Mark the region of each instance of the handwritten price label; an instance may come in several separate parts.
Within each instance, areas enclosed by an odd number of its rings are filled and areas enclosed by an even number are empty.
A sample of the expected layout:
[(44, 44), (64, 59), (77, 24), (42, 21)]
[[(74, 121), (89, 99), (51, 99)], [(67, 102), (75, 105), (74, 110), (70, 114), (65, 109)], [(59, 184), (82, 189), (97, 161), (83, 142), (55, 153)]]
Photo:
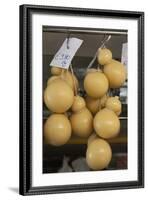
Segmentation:
[(66, 38), (61, 47), (55, 55), (53, 59), (50, 64), (50, 66), (54, 66), (66, 69), (68, 69), (71, 62), (74, 56), (81, 45), (83, 41), (84, 40), (81, 40), (77, 38), (70, 38), (68, 39)]

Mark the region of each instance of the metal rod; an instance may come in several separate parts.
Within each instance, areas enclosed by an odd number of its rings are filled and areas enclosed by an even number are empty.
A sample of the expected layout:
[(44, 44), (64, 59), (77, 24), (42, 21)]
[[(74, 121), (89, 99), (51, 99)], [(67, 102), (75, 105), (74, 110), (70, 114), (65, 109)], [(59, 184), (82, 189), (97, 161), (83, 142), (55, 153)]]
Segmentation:
[(107, 37), (105, 34), (104, 40), (103, 38), (102, 45), (101, 44), (100, 48), (104, 48), (106, 43), (111, 39), (111, 35), (107, 35)]
[(97, 51), (94, 56), (93, 58), (87, 67), (87, 69), (91, 68), (91, 67), (95, 61), (98, 53), (98, 51)]
[(68, 28), (68, 30), (66, 26), (65, 28), (63, 27), (52, 27), (44, 26), (43, 28), (43, 32), (50, 32), (65, 33), (69, 32), (70, 33), (75, 33), (80, 34), (84, 33), (88, 34), (86, 33), (97, 34), (113, 35), (127, 35), (127, 30), (123, 30), (109, 29), (99, 29), (81, 28), (83, 29), (79, 28)]
[[(98, 53), (98, 49), (100, 49), (104, 47), (107, 42), (111, 39), (111, 35), (105, 35), (104, 40), (103, 38), (102, 44), (97, 50), (93, 58), (87, 67), (87, 69), (91, 68), (97, 57)], [(107, 37), (106, 38), (106, 36), (107, 36)]]

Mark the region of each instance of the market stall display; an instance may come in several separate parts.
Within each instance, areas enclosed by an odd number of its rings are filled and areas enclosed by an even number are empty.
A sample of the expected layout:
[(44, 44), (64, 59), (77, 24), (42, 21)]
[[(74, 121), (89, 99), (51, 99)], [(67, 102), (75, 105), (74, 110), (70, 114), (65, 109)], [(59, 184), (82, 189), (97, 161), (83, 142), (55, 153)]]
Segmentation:
[[(83, 156), (85, 155), (86, 163), (90, 170), (100, 170), (107, 169), (112, 160), (112, 147), (109, 140), (118, 137), (121, 127), (122, 129), (120, 115), (122, 115), (123, 107), (120, 98), (118, 90), (124, 85), (127, 78), (127, 74), (125, 66), (120, 62), (113, 58), (114, 53), (104, 45), (106, 40), (97, 51), (90, 63), (85, 69), (85, 73), (83, 75), (83, 79), (80, 79), (75, 72), (72, 64), (66, 69), (60, 66), (50, 66), (50, 74), (47, 81), (46, 87), (44, 90), (44, 102), (50, 114), (44, 123), (44, 132), (43, 132), (45, 143), (62, 148), (59, 146), (67, 144), (68, 146), (72, 140), (76, 137), (84, 139), (88, 145), (85, 149), (85, 154), (83, 151)], [(116, 95), (113, 95), (115, 91)], [(94, 62), (96, 62), (94, 66)]]

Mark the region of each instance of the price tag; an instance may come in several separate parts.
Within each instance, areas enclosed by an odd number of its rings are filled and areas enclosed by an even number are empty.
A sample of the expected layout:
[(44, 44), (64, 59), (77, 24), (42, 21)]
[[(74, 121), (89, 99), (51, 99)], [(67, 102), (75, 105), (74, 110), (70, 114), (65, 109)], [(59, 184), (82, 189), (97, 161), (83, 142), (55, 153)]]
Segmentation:
[(81, 45), (83, 41), (84, 40), (81, 40), (77, 38), (70, 38), (68, 39), (66, 38), (61, 47), (55, 55), (53, 59), (50, 64), (50, 66), (60, 67), (61, 68), (68, 69), (71, 62), (75, 54)]
[(122, 48), (122, 52), (121, 61), (127, 68), (128, 62), (128, 50), (127, 43), (123, 43)]

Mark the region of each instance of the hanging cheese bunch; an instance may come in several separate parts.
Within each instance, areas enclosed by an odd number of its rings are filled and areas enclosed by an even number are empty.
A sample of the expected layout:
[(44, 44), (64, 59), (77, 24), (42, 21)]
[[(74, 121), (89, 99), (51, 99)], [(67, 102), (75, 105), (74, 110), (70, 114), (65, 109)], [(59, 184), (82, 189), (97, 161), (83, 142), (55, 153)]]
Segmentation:
[(117, 88), (121, 87), (124, 83), (126, 79), (126, 77), (127, 75), (125, 66), (120, 62), (113, 59), (112, 59), (110, 63), (105, 65), (104, 64), (104, 68), (103, 71), (106, 76), (108, 79), (109, 83), (109, 87), (112, 88)]
[[(109, 143), (105, 140), (118, 136), (120, 129), (120, 121), (118, 117), (121, 113), (122, 107), (121, 103), (118, 97), (108, 97), (108, 93), (109, 88), (118, 88), (122, 86), (126, 79), (126, 69), (120, 62), (113, 59), (111, 51), (105, 47), (105, 41), (98, 50), (93, 59), (93, 61), (89, 65), (84, 78), (83, 86), (86, 93), (84, 93), (80, 90), (78, 90), (79, 86), (79, 82), (73, 71), (72, 64), (69, 65), (69, 70), (54, 66), (51, 69), (51, 76), (47, 82), (47, 86), (44, 92), (44, 102), (48, 109), (53, 112), (46, 121), (44, 125), (44, 136), (46, 143), (56, 146), (60, 146), (66, 144), (70, 138), (72, 133), (78, 137), (87, 138), (87, 142), (86, 161), (90, 169), (95, 170), (101, 170), (107, 168), (112, 158), (112, 150)], [(101, 69), (90, 68), (96, 58)], [(84, 98), (79, 95), (77, 91), (81, 91), (83, 95), (87, 94)]]
[(48, 85), (44, 92), (44, 101), (49, 110), (56, 113), (63, 113), (67, 111), (72, 105), (74, 100), (74, 93), (70, 86), (63, 80), (61, 79), (55, 79)]
[(109, 164), (111, 160), (112, 156), (112, 151), (110, 146), (108, 142), (102, 139), (94, 139), (88, 146), (86, 153), (86, 160), (89, 167), (93, 170), (101, 170), (107, 167), (108, 167)]
[(64, 144), (70, 139), (71, 133), (71, 126), (70, 122), (67, 117), (63, 114), (52, 114), (46, 121), (44, 125), (44, 136), (46, 143), (56, 146), (59, 146)]
[(109, 97), (106, 102), (105, 105), (105, 107), (115, 112), (117, 116), (120, 115), (122, 107), (121, 103), (118, 96), (114, 96), (116, 97)]
[(111, 62), (112, 58), (112, 53), (109, 49), (105, 48), (99, 48), (98, 51), (97, 57), (98, 63), (102, 65), (109, 64)]
[[(81, 137), (87, 137), (92, 133), (93, 129), (93, 118), (91, 112), (85, 107), (83, 108), (82, 109), (75, 112), (71, 115), (70, 120), (72, 128), (73, 133), (78, 136)], [(76, 110), (78, 109), (74, 109), (72, 110)]]
[(102, 71), (98, 70), (94, 71), (96, 72), (91, 72), (86, 74), (84, 81), (84, 88), (88, 96), (92, 97), (93, 98), (100, 98), (105, 95), (108, 90), (109, 84), (108, 85), (108, 80)]
[(95, 115), (93, 123), (94, 123), (94, 128), (96, 132), (97, 135), (105, 139), (112, 138), (118, 135), (118, 134), (120, 130), (120, 122), (117, 116), (113, 111), (106, 108), (105, 108), (101, 110)]

